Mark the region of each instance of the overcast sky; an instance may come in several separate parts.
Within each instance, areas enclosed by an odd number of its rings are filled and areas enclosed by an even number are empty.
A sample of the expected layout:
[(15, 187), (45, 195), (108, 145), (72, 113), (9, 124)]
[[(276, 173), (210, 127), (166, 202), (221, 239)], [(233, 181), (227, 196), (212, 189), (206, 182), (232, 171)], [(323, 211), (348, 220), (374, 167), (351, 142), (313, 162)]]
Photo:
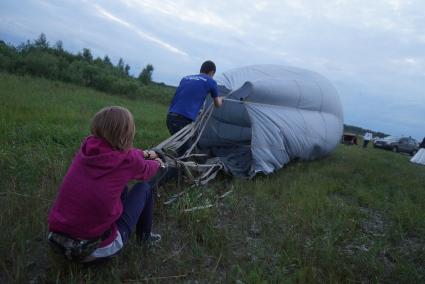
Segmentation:
[(85, 47), (90, 49), (95, 57), (107, 55), (116, 63), (121, 56), (131, 67), (131, 73), (136, 76), (146, 64), (151, 63), (155, 68), (153, 76), (155, 81), (176, 85), (182, 76), (199, 72), (200, 63), (210, 58), (217, 63), (218, 73), (229, 69), (248, 65), (266, 63), (291, 65), (319, 72), (332, 82), (339, 92), (343, 106), (345, 123), (397, 135), (411, 135), (421, 140), (425, 134), (425, 1), (421, 0), (279, 0), (273, 1), (251, 0), (204, 1), (154, 0), (121, 0), (99, 1), (69, 0), (56, 1), (28, 0), (15, 1), (0, 0), (0, 38), (15, 45), (28, 39), (34, 40), (41, 32), (45, 33), (50, 44), (62, 39), (65, 49), (74, 52), (80, 51)]

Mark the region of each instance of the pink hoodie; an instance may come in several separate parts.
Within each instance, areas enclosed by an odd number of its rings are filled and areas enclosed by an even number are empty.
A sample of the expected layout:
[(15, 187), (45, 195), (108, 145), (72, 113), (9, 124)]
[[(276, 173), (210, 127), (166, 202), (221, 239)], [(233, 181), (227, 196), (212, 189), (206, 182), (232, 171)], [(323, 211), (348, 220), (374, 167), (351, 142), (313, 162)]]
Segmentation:
[(117, 232), (116, 220), (122, 215), (123, 207), (120, 197), (129, 180), (147, 180), (156, 174), (160, 164), (155, 161), (145, 160), (141, 150), (133, 148), (127, 151), (115, 151), (106, 140), (93, 136), (89, 136), (85, 140), (65, 176), (58, 195), (48, 217), (49, 230), (64, 233), (72, 237), (80, 239), (91, 239), (99, 237), (111, 227), (113, 233), (101, 243), (101, 247), (108, 245), (116, 238)]

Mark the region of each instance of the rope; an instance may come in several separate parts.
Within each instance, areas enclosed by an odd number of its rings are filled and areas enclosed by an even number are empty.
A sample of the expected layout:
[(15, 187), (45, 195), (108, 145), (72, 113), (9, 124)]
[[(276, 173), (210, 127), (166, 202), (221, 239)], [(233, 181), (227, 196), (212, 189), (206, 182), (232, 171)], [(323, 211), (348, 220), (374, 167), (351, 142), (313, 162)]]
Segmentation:
[[(168, 167), (173, 167), (177, 168), (177, 186), (180, 191), (181, 189), (181, 184), (184, 177), (189, 184), (198, 185), (204, 185), (216, 177), (219, 171), (225, 167), (218, 158), (209, 159), (204, 163), (198, 163), (194, 161), (197, 158), (207, 158), (209, 155), (193, 153), (200, 138), (205, 129), (206, 125), (212, 114), (214, 108), (211, 103), (198, 117), (195, 122), (189, 124), (176, 133), (153, 148), (156, 151), (163, 155), (165, 164)], [(189, 141), (192, 141), (191, 146), (180, 156), (177, 154), (179, 149)]]

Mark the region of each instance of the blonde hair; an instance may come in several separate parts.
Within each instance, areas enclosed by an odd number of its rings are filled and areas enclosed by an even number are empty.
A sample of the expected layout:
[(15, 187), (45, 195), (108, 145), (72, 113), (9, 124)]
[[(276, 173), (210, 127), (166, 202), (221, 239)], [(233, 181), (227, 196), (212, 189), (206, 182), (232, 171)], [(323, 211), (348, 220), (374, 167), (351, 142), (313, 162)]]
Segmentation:
[(103, 138), (109, 142), (114, 149), (123, 150), (127, 150), (133, 146), (133, 141), (135, 133), (135, 126), (133, 116), (129, 110), (123, 107), (117, 106), (110, 106), (102, 109), (96, 113), (91, 122), (91, 133), (95, 136)]

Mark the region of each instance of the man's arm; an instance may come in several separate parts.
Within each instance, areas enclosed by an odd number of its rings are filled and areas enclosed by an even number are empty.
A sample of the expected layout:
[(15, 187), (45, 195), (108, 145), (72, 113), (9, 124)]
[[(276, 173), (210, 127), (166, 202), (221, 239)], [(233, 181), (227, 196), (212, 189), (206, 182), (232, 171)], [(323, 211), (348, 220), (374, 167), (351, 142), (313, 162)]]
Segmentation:
[(214, 106), (218, 108), (219, 107), (223, 104), (223, 100), (222, 97), (218, 96), (213, 98)]
[(213, 100), (214, 104), (214, 106), (218, 108), (219, 107), (223, 104), (223, 100), (222, 97), (220, 97), (218, 90), (216, 80), (215, 82), (212, 78), (211, 80), (208, 80), (210, 88), (210, 94)]

